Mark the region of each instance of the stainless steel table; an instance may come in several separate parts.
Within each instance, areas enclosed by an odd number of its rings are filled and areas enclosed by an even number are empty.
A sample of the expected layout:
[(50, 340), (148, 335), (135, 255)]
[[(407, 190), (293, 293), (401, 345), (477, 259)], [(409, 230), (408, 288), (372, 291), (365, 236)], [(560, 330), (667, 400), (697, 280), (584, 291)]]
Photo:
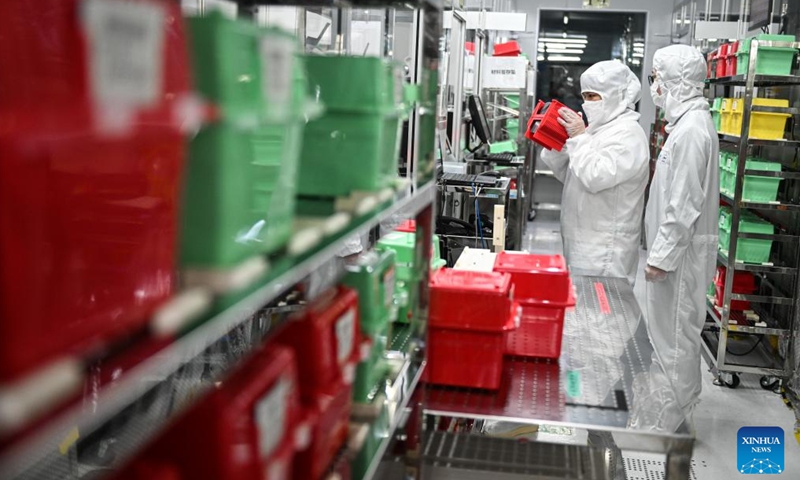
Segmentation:
[[(434, 386), (427, 386), (424, 408), (429, 420), (422, 454), (425, 478), (455, 478), (446, 473), (447, 468), (461, 470), (459, 478), (472, 478), (467, 472), (504, 472), (511, 476), (491, 475), (496, 478), (515, 478), (513, 474), (554, 478), (612, 478), (620, 476), (619, 451), (660, 454), (666, 463), (666, 480), (689, 479), (693, 439), (672, 388), (649, 341), (644, 321), (630, 285), (623, 279), (577, 277), (573, 279), (577, 295), (576, 309), (568, 312), (565, 319), (562, 354), (558, 361), (534, 359), (505, 359), (503, 386), (495, 392)], [(530, 442), (563, 442), (551, 432), (572, 432), (573, 443), (556, 452), (553, 445), (534, 444)], [(522, 447), (519, 438), (528, 440)]]

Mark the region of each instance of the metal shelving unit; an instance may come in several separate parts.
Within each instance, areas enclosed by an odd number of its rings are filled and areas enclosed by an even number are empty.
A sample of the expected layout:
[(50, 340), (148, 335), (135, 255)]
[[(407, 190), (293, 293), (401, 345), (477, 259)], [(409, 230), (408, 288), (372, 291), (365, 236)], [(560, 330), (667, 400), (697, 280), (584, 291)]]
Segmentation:
[[(423, 478), (520, 478), (542, 475), (546, 478), (613, 478), (623, 452), (645, 452), (665, 456), (667, 480), (688, 478), (693, 441), (669, 381), (649, 340), (645, 323), (630, 285), (624, 279), (573, 277), (577, 297), (575, 311), (568, 311), (565, 321), (562, 352), (559, 360), (516, 359), (504, 362), (503, 381), (498, 391), (457, 388), (430, 385), (425, 389), (424, 412), (426, 419), (423, 447)], [(599, 464), (592, 460), (597, 452), (607, 459)], [(456, 469), (457, 474), (448, 475), (448, 469)]]
[[(433, 180), (421, 181), (425, 174), (416, 164), (422, 161), (433, 165), (433, 160), (420, 150), (420, 115), (436, 115), (430, 108), (418, 105), (412, 114), (409, 132), (409, 157), (416, 165), (408, 171), (408, 181), (382, 203), (383, 207), (357, 217), (344, 229), (321, 240), (311, 251), (294, 258), (275, 259), (269, 272), (243, 293), (216, 298), (211, 314), (175, 338), (165, 339), (144, 338), (136, 345), (153, 351), (114, 380), (85, 392), (83, 396), (35, 425), (22, 437), (11, 443), (5, 437), (0, 458), (0, 476), (3, 480), (105, 478), (134, 458), (139, 450), (165, 430), (175, 418), (202, 399), (205, 392), (224, 379), (228, 373), (305, 305), (292, 293), (302, 284), (307, 294), (335, 284), (345, 274), (344, 262), (338, 255), (352, 237), (362, 238), (380, 229), (381, 224), (395, 224), (404, 219), (416, 219), (418, 248), (427, 263), (430, 257), (436, 185)], [(256, 18), (258, 6), (291, 5), (302, 7), (327, 7), (340, 9), (339, 25), (348, 18), (348, 10), (354, 8), (382, 8), (391, 20), (393, 6), (413, 13), (413, 24), (410, 29), (414, 37), (411, 55), (416, 60), (410, 71), (411, 83), (423, 84), (427, 75), (435, 75), (438, 58), (437, 43), (441, 33), (442, 0), (391, 1), (357, 0), (238, 0), (238, 16)], [(407, 409), (425, 370), (424, 332), (415, 331), (396, 339), (386, 355), (392, 371), (380, 396), (388, 419), (388, 428), (364, 478), (372, 478), (395, 439), (395, 433), (408, 419)], [(419, 307), (423, 319), (427, 310), (427, 277), (420, 282)], [(342, 457), (346, 461), (359, 452), (361, 446), (349, 444)], [(97, 452), (107, 452), (100, 460)]]
[[(787, 354), (800, 311), (797, 307), (800, 254), (796, 248), (800, 243), (799, 231), (789, 231), (778, 225), (779, 233), (768, 235), (739, 232), (739, 221), (744, 210), (749, 210), (774, 224), (773, 215), (793, 215), (800, 211), (800, 203), (786, 198), (773, 202), (753, 202), (742, 198), (745, 176), (781, 178), (788, 180), (800, 180), (800, 171), (790, 170), (771, 172), (748, 169), (746, 163), (749, 154), (766, 148), (785, 149), (800, 149), (800, 140), (764, 140), (749, 137), (752, 112), (786, 113), (797, 116), (800, 112), (796, 107), (787, 108), (754, 106), (753, 101), (757, 94), (767, 89), (800, 85), (800, 76), (780, 76), (755, 74), (759, 47), (777, 47), (800, 48), (800, 43), (758, 41), (752, 40), (747, 74), (707, 80), (712, 97), (716, 95), (716, 87), (723, 87), (729, 93), (733, 87), (743, 88), (743, 100), (742, 129), (740, 135), (719, 134), (721, 149), (733, 149), (739, 156), (734, 195), (720, 193), (720, 201), (732, 207), (732, 224), (729, 250), (718, 254), (717, 263), (726, 267), (729, 273), (726, 277), (721, 308), (716, 307), (711, 297), (707, 306), (707, 321), (703, 333), (704, 355), (719, 383), (734, 388), (739, 384), (738, 373), (753, 373), (768, 377), (786, 377), (791, 371), (791, 361)], [(795, 246), (794, 259), (777, 259), (773, 252), (773, 263), (758, 265), (735, 261), (739, 238), (763, 239)], [(733, 294), (734, 275), (736, 271), (752, 272), (760, 278), (760, 293), (756, 295)], [(735, 300), (751, 301), (753, 312), (749, 315), (731, 310), (731, 303)], [(791, 291), (781, 292), (771, 280), (772, 277), (781, 278), (785, 286), (787, 281)], [(797, 215), (791, 220), (796, 230)], [(774, 314), (776, 308), (782, 308), (782, 313)]]

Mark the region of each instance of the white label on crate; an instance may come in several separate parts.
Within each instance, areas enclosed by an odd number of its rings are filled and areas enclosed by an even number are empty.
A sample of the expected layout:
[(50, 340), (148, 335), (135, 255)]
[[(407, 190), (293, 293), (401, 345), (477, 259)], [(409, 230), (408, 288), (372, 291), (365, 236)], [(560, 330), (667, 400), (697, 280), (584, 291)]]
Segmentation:
[(255, 419), (259, 434), (259, 450), (262, 457), (269, 457), (279, 444), (282, 438), (286, 427), (285, 422), (287, 406), (287, 398), (291, 388), (291, 381), (281, 377), (272, 388), (255, 406)]
[(296, 49), (292, 39), (276, 35), (271, 35), (262, 39), (260, 43), (262, 62), (262, 85), (264, 96), (271, 109), (278, 115), (286, 114), (291, 102), (293, 72)]
[(349, 309), (336, 321), (335, 328), (337, 346), (337, 359), (339, 364), (343, 364), (349, 359), (354, 347), (355, 322), (356, 314), (354, 309)]
[(386, 271), (383, 278), (384, 298), (384, 304), (387, 309), (391, 308), (393, 304), (394, 298), (395, 274), (395, 268), (391, 268)]
[(150, 2), (134, 2), (114, 0), (83, 0), (83, 24), (88, 42), (88, 58), (92, 92), (95, 99), (98, 103), (125, 106), (146, 106), (154, 104), (161, 95), (163, 60), (165, 47), (164, 30), (166, 12), (161, 6)]

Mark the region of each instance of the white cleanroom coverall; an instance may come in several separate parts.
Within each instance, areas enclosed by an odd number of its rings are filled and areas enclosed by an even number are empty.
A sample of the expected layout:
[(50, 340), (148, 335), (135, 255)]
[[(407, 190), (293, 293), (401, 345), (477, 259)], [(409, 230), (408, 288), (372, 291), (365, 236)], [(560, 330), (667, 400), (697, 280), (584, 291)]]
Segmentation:
[(647, 264), (667, 272), (662, 281), (648, 282), (646, 314), (651, 341), (676, 392), (680, 406), (690, 415), (701, 391), (701, 332), (705, 318), (706, 290), (714, 275), (718, 237), (719, 180), (717, 162), (719, 147), (718, 139), (703, 92), (706, 64), (702, 55), (694, 48), (683, 45), (674, 45), (655, 51), (653, 64), (656, 77), (651, 93), (655, 102), (664, 106), (669, 136), (658, 158), (655, 174), (651, 185), (645, 220), (648, 251)]
[(604, 61), (593, 65), (583, 73), (580, 80), (582, 92), (595, 92), (603, 98), (599, 101), (584, 103), (589, 125), (585, 133), (570, 138), (562, 152), (543, 150), (542, 159), (553, 171), (556, 178), (564, 183), (561, 210), (561, 227), (565, 257), (572, 274), (627, 278), (632, 285), (636, 278), (645, 190), (649, 175), (649, 156), (647, 136), (639, 124), (639, 114), (633, 110), (641, 95), (641, 83), (626, 65), (613, 61)]

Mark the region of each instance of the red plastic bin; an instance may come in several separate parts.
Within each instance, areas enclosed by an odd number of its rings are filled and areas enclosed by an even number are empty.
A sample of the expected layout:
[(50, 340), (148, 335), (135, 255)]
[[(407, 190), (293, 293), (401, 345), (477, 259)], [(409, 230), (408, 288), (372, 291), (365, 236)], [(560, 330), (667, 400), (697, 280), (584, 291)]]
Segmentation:
[(295, 456), (294, 467), (294, 478), (301, 479), (319, 479), (329, 467), (346, 441), (348, 436), (349, 422), (352, 406), (352, 386), (339, 383), (330, 386), (319, 394), (308, 411), (311, 427), (310, 445)]
[(179, 468), (170, 462), (155, 462), (144, 459), (137, 459), (132, 463), (119, 469), (119, 473), (113, 477), (116, 480), (182, 480)]
[(716, 77), (721, 78), (726, 76), (727, 66), (726, 66), (728, 54), (730, 48), (730, 44), (723, 44), (718, 48), (716, 59), (717, 59), (716, 68)]
[(510, 41), (504, 43), (494, 44), (494, 56), (517, 56), (521, 53), (521, 49), (517, 41)]
[(179, 195), (185, 151), (185, 139), (176, 131), (165, 131), (158, 135), (137, 135), (127, 138), (104, 138), (93, 135), (12, 138), (0, 135), (0, 260), (3, 267), (0, 274), (0, 382), (15, 378), (63, 355), (80, 355), (142, 327), (151, 313), (174, 291)]
[(0, 98), (0, 115), (14, 118), (15, 125), (30, 125), (53, 134), (82, 133), (91, 127), (108, 128), (110, 115), (129, 127), (156, 129), (180, 126), (187, 98), (191, 97), (190, 71), (180, 4), (170, 0), (140, 0), (127, 2), (95, 0), (44, 0), (33, 3), (26, 0), (5, 0), (0, 3)]
[(575, 305), (575, 298), (572, 292), (572, 286), (570, 281), (568, 298), (562, 305), (544, 304), (536, 304), (522, 305), (522, 312), (518, 328), (507, 333), (505, 355), (515, 357), (556, 359), (560, 357), (562, 342), (563, 327), (566, 308)]
[(716, 71), (713, 67), (713, 62), (716, 57), (716, 51), (712, 51), (707, 54), (706, 58), (707, 66), (707, 78), (712, 79), (710, 78), (715, 78)]
[(400, 232), (408, 233), (412, 233), (416, 232), (416, 223), (414, 219), (410, 219), (404, 221), (393, 230)]
[(571, 284), (566, 263), (563, 257), (559, 255), (539, 255), (523, 253), (511, 253), (503, 251), (497, 254), (494, 267), (495, 272), (506, 273), (510, 274), (514, 290), (514, 300), (524, 305), (528, 303), (565, 303), (571, 296)]
[(432, 384), (494, 390), (499, 388), (502, 380), (503, 358), (506, 345), (506, 334), (516, 328), (519, 323), (519, 316), (507, 313), (505, 324), (494, 331), (430, 327), (428, 333), (428, 350), (427, 381)]
[(566, 130), (558, 121), (559, 116), (558, 111), (563, 108), (568, 108), (556, 100), (552, 100), (547, 103), (539, 100), (529, 119), (525, 134), (526, 138), (535, 142), (547, 149), (561, 151), (568, 138)]
[(301, 317), (290, 322), (277, 334), (276, 342), (291, 347), (296, 351), (301, 382), (300, 391), (304, 404), (310, 404), (333, 384), (352, 384), (359, 342), (358, 333), (359, 318), (357, 293), (353, 290), (341, 286), (323, 293), (318, 299), (311, 303)]
[(739, 41), (737, 41), (730, 44), (728, 53), (725, 61), (726, 69), (726, 77), (735, 76), (737, 72), (737, 53), (739, 45)]
[(429, 283), (430, 292), (429, 323), (430, 327), (496, 331), (507, 323), (512, 307), (512, 291), (510, 275), (496, 272), (477, 272), (443, 268), (434, 273)]
[(171, 429), (146, 451), (145, 456), (155, 460), (172, 462), (177, 465), (183, 478), (191, 479), (196, 478), (266, 478), (272, 480), (286, 480), (292, 478), (293, 459), (302, 413), (298, 389), (298, 381), (294, 351), (271, 343), (236, 370), (230, 378), (192, 409)]
[[(755, 293), (757, 289), (755, 282), (755, 276), (750, 272), (735, 272), (732, 293), (749, 295)], [(722, 301), (724, 294), (726, 275), (726, 267), (719, 266), (716, 272), (714, 281), (716, 293), (715, 300), (716, 307), (722, 307)], [(741, 311), (750, 309), (750, 302), (745, 300), (731, 300), (731, 309)]]

